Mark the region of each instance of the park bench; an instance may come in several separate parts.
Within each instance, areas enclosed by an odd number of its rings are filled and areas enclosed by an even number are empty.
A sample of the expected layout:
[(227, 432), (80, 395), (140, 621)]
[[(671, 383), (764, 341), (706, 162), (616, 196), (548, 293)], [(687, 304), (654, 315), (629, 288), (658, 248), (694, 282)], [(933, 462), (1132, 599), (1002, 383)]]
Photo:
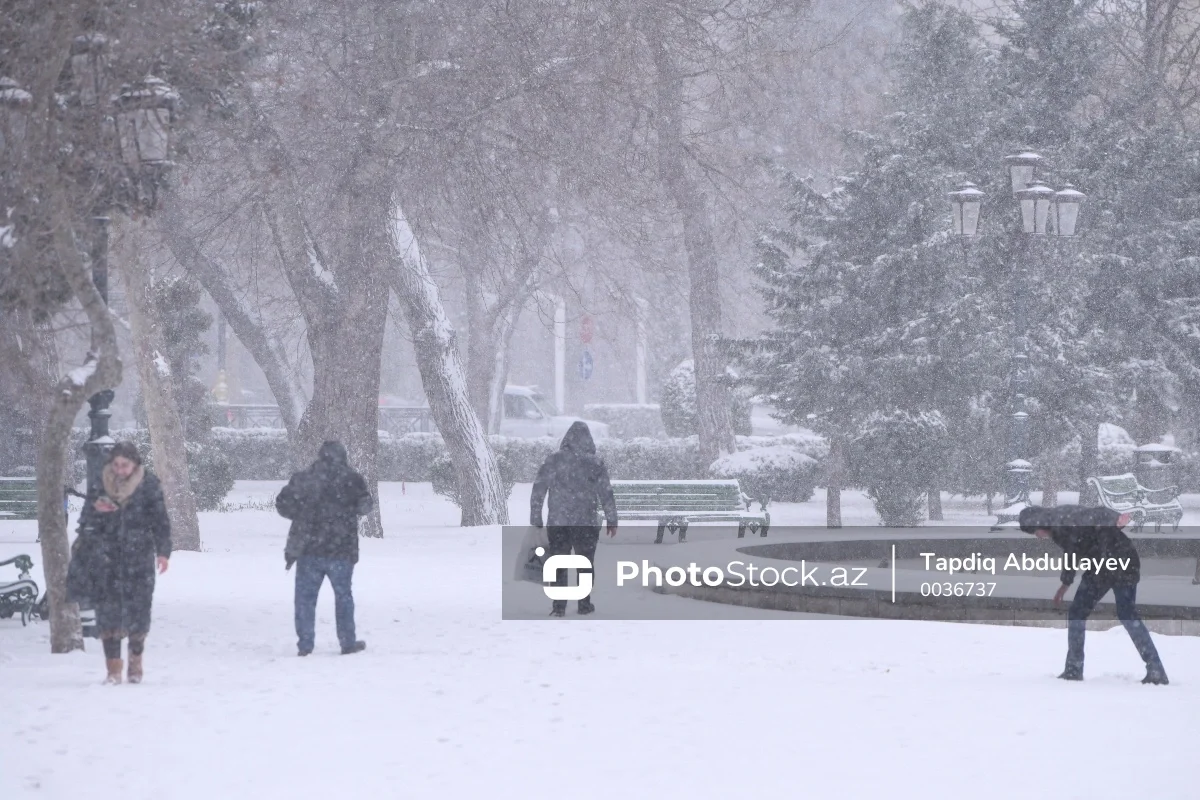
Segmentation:
[(0, 562), (0, 567), (12, 565), (19, 571), (17, 581), (7, 582), (0, 582), (0, 619), (8, 619), (19, 613), (23, 627), (30, 618), (48, 618), (48, 598), (44, 597), (38, 601), (39, 587), (29, 576), (29, 570), (34, 566), (30, 556), (22, 554)]
[(37, 482), (35, 477), (0, 477), (0, 519), (19, 519), (24, 520), (37, 518)]
[(738, 538), (743, 538), (748, 530), (767, 536), (770, 520), (765, 501), (759, 501), (760, 511), (756, 513), (749, 511), (753, 500), (742, 492), (737, 480), (684, 480), (674, 481), (652, 480), (613, 480), (612, 483), (619, 521), (650, 520), (657, 522), (656, 543), (662, 543), (665, 530), (678, 534), (678, 541), (684, 542), (689, 522), (738, 522)]
[(1139, 533), (1147, 523), (1154, 523), (1156, 533), (1161, 531), (1163, 523), (1171, 523), (1173, 531), (1177, 531), (1183, 514), (1182, 508), (1177, 498), (1179, 488), (1174, 486), (1157, 489), (1150, 489), (1140, 485), (1132, 472), (1119, 475), (1111, 476), (1088, 477), (1088, 483), (1096, 489), (1101, 505), (1119, 512), (1130, 514), (1132, 530)]

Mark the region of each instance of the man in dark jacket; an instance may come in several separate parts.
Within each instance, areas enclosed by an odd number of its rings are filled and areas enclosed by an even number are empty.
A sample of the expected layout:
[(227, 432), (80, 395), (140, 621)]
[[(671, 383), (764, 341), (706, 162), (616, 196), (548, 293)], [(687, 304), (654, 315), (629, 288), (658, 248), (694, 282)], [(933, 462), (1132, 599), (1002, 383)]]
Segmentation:
[(321, 447), (317, 461), (308, 468), (294, 474), (275, 500), (278, 512), (292, 522), (285, 549), (286, 570), (297, 565), (295, 585), (295, 620), (299, 656), (308, 656), (314, 649), (316, 607), (320, 590), (327, 576), (334, 591), (336, 628), (342, 654), (351, 654), (365, 649), (365, 642), (356, 639), (352, 585), (353, 571), (359, 557), (358, 518), (370, 512), (373, 504), (372, 496), (363, 477), (349, 466), (346, 448), (338, 441), (325, 441)]
[(1168, 679), (1149, 632), (1136, 610), (1136, 591), (1140, 576), (1140, 559), (1133, 543), (1121, 530), (1129, 521), (1129, 516), (1107, 508), (1068, 505), (1050, 508), (1030, 507), (1020, 512), (1019, 523), (1022, 530), (1053, 541), (1064, 551), (1064, 568), (1061, 573), (1061, 585), (1054, 597), (1055, 606), (1060, 605), (1075, 576), (1074, 564), (1083, 559), (1091, 566), (1084, 573), (1068, 612), (1068, 651), (1065, 670), (1059, 677), (1068, 680), (1082, 680), (1086, 621), (1099, 600), (1113, 590), (1117, 614), (1148, 668), (1143, 684), (1168, 684)]
[[(540, 468), (532, 488), (531, 499), (531, 526), (542, 528), (542, 507), (548, 496), (547, 533), (550, 555), (566, 555), (573, 550), (593, 563), (601, 529), (596, 523), (598, 505), (602, 506), (609, 536), (615, 536), (617, 528), (616, 504), (607, 469), (597, 454), (590, 430), (584, 422), (576, 421), (570, 426), (561, 443), (559, 450), (548, 456)], [(578, 601), (578, 613), (582, 615), (594, 613), (590, 595)], [(565, 616), (566, 600), (553, 600), (551, 616)], [(556, 585), (566, 586), (567, 577), (565, 569), (559, 573)]]

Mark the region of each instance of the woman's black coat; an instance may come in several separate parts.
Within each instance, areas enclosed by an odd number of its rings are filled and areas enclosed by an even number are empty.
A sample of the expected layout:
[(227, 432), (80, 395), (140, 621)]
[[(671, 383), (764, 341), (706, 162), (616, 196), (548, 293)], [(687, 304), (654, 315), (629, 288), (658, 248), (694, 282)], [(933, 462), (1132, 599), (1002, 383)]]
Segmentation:
[(97, 626), (102, 635), (112, 632), (128, 635), (143, 635), (149, 631), (156, 574), (156, 556), (169, 557), (172, 550), (170, 524), (159, 479), (147, 471), (138, 487), (121, 508), (112, 512), (97, 512), (90, 497), (82, 512), (68, 576), (68, 596), (70, 601), (95, 609)]

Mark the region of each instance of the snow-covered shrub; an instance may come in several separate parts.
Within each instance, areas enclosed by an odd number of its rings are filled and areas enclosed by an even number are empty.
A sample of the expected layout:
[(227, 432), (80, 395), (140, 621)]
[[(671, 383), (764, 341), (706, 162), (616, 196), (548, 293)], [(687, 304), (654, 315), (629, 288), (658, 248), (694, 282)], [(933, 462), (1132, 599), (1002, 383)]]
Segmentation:
[(923, 520), (924, 496), (927, 490), (936, 483), (945, 464), (949, 437), (944, 421), (938, 412), (914, 413), (894, 410), (891, 414), (875, 413), (866, 420), (857, 436), (851, 441), (850, 454), (851, 474), (856, 485), (865, 487), (884, 525), (904, 527), (920, 525)]
[[(694, 360), (687, 359), (674, 368), (668, 375), (662, 386), (660, 408), (662, 422), (668, 437), (686, 437), (698, 434), (699, 428)], [(752, 432), (751, 405), (747, 392), (741, 388), (732, 391), (731, 411), (735, 435), (749, 436)], [(727, 368), (727, 374), (731, 380), (737, 378), (732, 369)]]
[[(460, 506), (457, 479), (453, 465), (448, 453), (444, 452), (433, 460), (430, 466), (430, 472), (432, 488), (435, 493), (444, 496), (457, 506)], [(499, 473), (504, 500), (506, 504), (511, 494), (515, 482), (512, 465), (507, 455), (501, 451), (495, 451), (494, 455)]]
[(584, 417), (609, 424), (609, 436), (618, 439), (629, 439), (643, 437), (657, 438), (664, 437), (666, 433), (659, 404), (588, 404), (584, 406)]
[(231, 462), (222, 450), (211, 444), (202, 444), (195, 442), (186, 442), (187, 460), (191, 488), (199, 511), (215, 511), (234, 486), (235, 480)]
[(818, 461), (790, 445), (781, 444), (765, 447), (751, 448), (721, 457), (712, 463), (709, 470), (712, 477), (724, 479), (738, 479), (742, 492), (760, 501), (805, 502), (811, 498), (815, 490), (819, 466)]

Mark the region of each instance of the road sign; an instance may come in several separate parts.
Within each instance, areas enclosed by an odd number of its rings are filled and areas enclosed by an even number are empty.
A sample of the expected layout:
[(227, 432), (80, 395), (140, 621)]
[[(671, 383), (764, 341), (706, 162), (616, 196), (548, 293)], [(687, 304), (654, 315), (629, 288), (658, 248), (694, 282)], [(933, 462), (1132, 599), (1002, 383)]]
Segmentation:
[(594, 364), (593, 358), (589, 350), (584, 349), (578, 363), (578, 373), (580, 378), (587, 381), (592, 375)]

